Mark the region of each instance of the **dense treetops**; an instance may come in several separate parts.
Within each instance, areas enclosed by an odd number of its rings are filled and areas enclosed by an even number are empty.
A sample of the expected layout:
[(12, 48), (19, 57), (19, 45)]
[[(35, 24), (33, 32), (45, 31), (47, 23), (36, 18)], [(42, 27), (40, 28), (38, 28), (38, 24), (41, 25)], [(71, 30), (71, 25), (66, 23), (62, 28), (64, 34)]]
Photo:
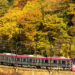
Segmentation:
[[(73, 58), (74, 57), (74, 53), (75, 47), (74, 42), (75, 44), (75, 38), (74, 40), (75, 34), (75, 1), (73, 0), (70, 1), (66, 0), (33, 0), (0, 0), (0, 30), (1, 50), (3, 47), (3, 50), (5, 45), (5, 51), (7, 48), (7, 52), (10, 52), (10, 49), (15, 49), (16, 44), (12, 43), (11, 46), (9, 42), (7, 45), (3, 42), (1, 41), (3, 40), (11, 42), (12, 41), (18, 43), (17, 45), (18, 49), (18, 54), (40, 54), (46, 56), (61, 56), (70, 57), (72, 53)], [(2, 50), (1, 52), (3, 52)]]

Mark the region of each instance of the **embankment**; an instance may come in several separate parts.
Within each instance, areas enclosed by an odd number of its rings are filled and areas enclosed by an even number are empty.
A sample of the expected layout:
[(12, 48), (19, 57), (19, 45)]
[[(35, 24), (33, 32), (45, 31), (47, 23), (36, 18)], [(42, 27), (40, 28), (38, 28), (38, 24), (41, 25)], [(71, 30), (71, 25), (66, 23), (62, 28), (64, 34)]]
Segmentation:
[[(14, 67), (6, 66), (0, 65), (0, 75), (75, 75), (75, 72), (69, 71), (50, 71), (43, 69), (38, 69), (28, 68)], [(16, 70), (16, 68), (17, 68), (17, 69)]]

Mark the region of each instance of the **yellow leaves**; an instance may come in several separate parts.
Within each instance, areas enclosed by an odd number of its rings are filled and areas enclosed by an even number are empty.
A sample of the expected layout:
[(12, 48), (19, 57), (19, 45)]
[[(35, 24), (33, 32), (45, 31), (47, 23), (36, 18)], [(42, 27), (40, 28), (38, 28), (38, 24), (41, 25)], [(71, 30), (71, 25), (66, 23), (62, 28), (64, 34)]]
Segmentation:
[(75, 26), (71, 26), (68, 31), (68, 33), (69, 35), (74, 37), (75, 35)]
[(9, 4), (8, 3), (8, 1), (6, 0), (0, 0), (0, 4), (5, 5)]
[(14, 5), (17, 5), (19, 1), (20, 0), (14, 0)]
[(30, 40), (34, 41), (34, 38), (35, 32), (30, 33), (28, 32), (24, 32), (26, 33), (26, 37)]
[(16, 22), (11, 22), (13, 23), (6, 23), (4, 27), (3, 26), (4, 32), (9, 33), (13, 32), (15, 30), (16, 26)]
[(69, 5), (71, 6), (67, 9), (70, 10), (66, 13), (71, 14), (75, 14), (75, 4), (71, 3)]
[[(17, 7), (13, 8), (13, 6), (11, 10), (11, 7), (8, 11), (8, 13), (6, 13), (2, 19), (3, 19), (3, 24), (4, 22), (3, 26), (2, 30), (3, 28), (3, 33), (7, 32), (5, 33), (8, 34), (11, 39), (13, 37), (11, 36), (15, 33), (17, 33), (17, 35), (20, 30), (23, 31), (24, 31), (25, 35), (31, 40), (34, 40), (34, 36), (36, 33), (36, 31), (35, 26), (36, 28), (35, 22), (39, 21), (41, 19), (41, 15), (42, 15), (40, 11), (41, 10), (36, 9), (38, 8), (37, 3), (33, 3), (35, 1), (29, 2), (28, 3), (27, 7), (22, 10)], [(22, 24), (23, 28), (18, 28), (18, 24)], [(35, 11), (29, 12), (28, 11), (30, 8), (34, 8), (30, 10), (34, 10)], [(16, 0), (14, 6), (18, 4), (18, 0)], [(28, 10), (27, 9), (28, 7)]]
[(7, 13), (0, 19), (2, 22), (3, 27), (0, 28), (1, 33), (3, 34), (7, 34), (9, 37), (9, 39), (13, 37), (12, 36), (15, 32), (19, 32), (15, 30), (17, 30), (17, 26), (18, 18), (19, 18), (21, 14), (23, 14), (21, 10), (16, 8), (17, 9), (9, 9), (8, 12), (9, 13)]
[(71, 47), (71, 51), (72, 49), (74, 52), (75, 48), (75, 45), (72, 45)]
[(38, 19), (40, 18), (42, 14), (41, 14), (40, 10), (34, 10), (36, 11), (28, 12), (27, 12), (25, 16), (31, 19), (32, 17), (32, 20), (35, 19), (39, 18)]
[(37, 32), (36, 31), (36, 22), (40, 20), (41, 18), (41, 12), (38, 10), (34, 11), (25, 13), (24, 14), (20, 16), (19, 22), (23, 25), (24, 25), (24, 29), (27, 37), (31, 40), (34, 41), (34, 36)]
[[(66, 27), (68, 22), (68, 20), (65, 24), (64, 20), (67, 18), (64, 18), (68, 15), (67, 14), (63, 14), (63, 13), (67, 13), (66, 11), (68, 10), (61, 10), (61, 9), (67, 9), (66, 6), (68, 4), (62, 5), (61, 7), (60, 3), (64, 4), (64, 0), (62, 1), (56, 0), (52, 1), (54, 0), (14, 0), (14, 4), (13, 6), (9, 8), (8, 12), (1, 18), (0, 19), (0, 34), (5, 34), (9, 36), (9, 39), (13, 39), (14, 41), (18, 41), (18, 39), (23, 41), (23, 40), (27, 42), (29, 46), (30, 45), (33, 45), (31, 46), (35, 49), (34, 47), (36, 47), (36, 39), (37, 41), (37, 48), (43, 51), (43, 53), (46, 49), (47, 55), (50, 55), (50, 50), (51, 48), (56, 50), (56, 49), (60, 49), (57, 51), (59, 52), (64, 56), (67, 51), (68, 54), (69, 48), (68, 50), (69, 46), (68, 44), (66, 47), (66, 44), (58, 45), (56, 48), (55, 45), (52, 44), (56, 41), (55, 40), (59, 41), (59, 39), (57, 39), (62, 37), (61, 42), (62, 44), (63, 42), (64, 37), (69, 37), (67, 33)], [(75, 5), (70, 5), (70, 13), (74, 13), (74, 8), (73, 6)], [(30, 43), (29, 41), (34, 41), (34, 43)], [(69, 43), (68, 39), (67, 41), (66, 39), (65, 41)], [(38, 39), (37, 36), (34, 35), (38, 34)], [(72, 46), (72, 49), (74, 49), (74, 46)], [(74, 32), (73, 30), (74, 28), (71, 30)], [(59, 9), (58, 11), (55, 10)], [(62, 13), (61, 15), (61, 11), (62, 11)], [(60, 42), (58, 43), (60, 44)], [(3, 0), (0, 0), (1, 1)]]
[(61, 26), (65, 28), (66, 26), (66, 25), (63, 21), (63, 19), (58, 17), (55, 13), (55, 15), (49, 15), (49, 14), (45, 16), (44, 21), (45, 23), (44, 24), (46, 25), (59, 27), (61, 28)]
[(30, 24), (28, 25), (33, 24), (34, 24), (38, 21), (41, 20), (41, 12), (38, 10), (35, 11), (24, 13), (21, 15), (19, 21), (23, 24)]
[(39, 8), (39, 3), (38, 2), (33, 0), (34, 1), (28, 1), (26, 5), (23, 9), (23, 11), (28, 12), (34, 11), (39, 9), (40, 7)]
[(0, 17), (1, 17), (7, 12), (9, 5), (8, 4), (8, 0), (0, 0)]
[(19, 18), (21, 14), (23, 14), (21, 10), (17, 9), (13, 9), (13, 10), (10, 9), (7, 14), (6, 13), (4, 17), (7, 19), (10, 19), (11, 21), (15, 20), (14, 21), (18, 19)]
[(16, 32), (16, 22), (7, 22), (9, 23), (5, 23), (3, 27), (0, 28), (1, 33), (4, 34), (8, 35), (10, 40), (11, 37), (12, 39), (12, 35)]
[(28, 0), (15, 0), (13, 6), (13, 8), (18, 7), (19, 9), (23, 9), (23, 7), (27, 4)]

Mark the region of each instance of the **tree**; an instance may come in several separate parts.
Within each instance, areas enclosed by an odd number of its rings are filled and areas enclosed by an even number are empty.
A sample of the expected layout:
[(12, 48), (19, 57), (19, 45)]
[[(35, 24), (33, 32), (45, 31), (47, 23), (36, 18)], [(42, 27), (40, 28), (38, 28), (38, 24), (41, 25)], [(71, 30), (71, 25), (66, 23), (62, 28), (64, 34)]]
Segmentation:
[[(58, 0), (27, 0), (5, 0), (3, 1), (1, 0), (2, 3), (1, 7), (3, 10), (3, 11), (0, 18), (0, 35), (2, 38), (3, 39), (11, 41), (18, 42), (18, 46), (21, 49), (18, 49), (18, 53), (20, 54), (27, 53), (28, 55), (28, 51), (30, 55), (30, 53), (34, 53), (34, 54), (39, 51), (43, 56), (53, 56), (55, 55), (62, 56), (60, 55), (68, 57), (69, 55), (69, 42), (70, 38), (74, 37), (74, 18), (73, 20), (74, 14), (74, 5), (73, 0), (70, 4), (68, 0), (62, 0), (64, 1)], [(10, 8), (9, 7), (8, 11), (5, 7), (9, 6)], [(7, 11), (7, 13), (4, 12), (4, 10), (7, 10)], [(21, 43), (19, 43), (21, 41), (25, 41)], [(6, 1), (4, 5), (3, 3), (5, 1)], [(13, 44), (13, 48), (15, 48), (14, 46)], [(6, 6), (4, 7), (2, 6)], [(57, 42), (57, 46), (56, 44)]]
[(0, 17), (4, 15), (7, 11), (8, 7), (9, 7), (8, 2), (7, 0), (0, 0)]

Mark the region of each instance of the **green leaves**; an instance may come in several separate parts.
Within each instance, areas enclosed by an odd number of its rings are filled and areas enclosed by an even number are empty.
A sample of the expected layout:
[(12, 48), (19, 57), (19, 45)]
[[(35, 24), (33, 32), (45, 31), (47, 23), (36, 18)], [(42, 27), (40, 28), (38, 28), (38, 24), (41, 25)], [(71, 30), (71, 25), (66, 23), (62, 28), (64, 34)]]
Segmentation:
[(68, 31), (68, 34), (73, 37), (75, 36), (75, 26), (71, 26)]
[(7, 0), (0, 0), (0, 17), (4, 15), (7, 11), (8, 7), (9, 7), (8, 2)]

